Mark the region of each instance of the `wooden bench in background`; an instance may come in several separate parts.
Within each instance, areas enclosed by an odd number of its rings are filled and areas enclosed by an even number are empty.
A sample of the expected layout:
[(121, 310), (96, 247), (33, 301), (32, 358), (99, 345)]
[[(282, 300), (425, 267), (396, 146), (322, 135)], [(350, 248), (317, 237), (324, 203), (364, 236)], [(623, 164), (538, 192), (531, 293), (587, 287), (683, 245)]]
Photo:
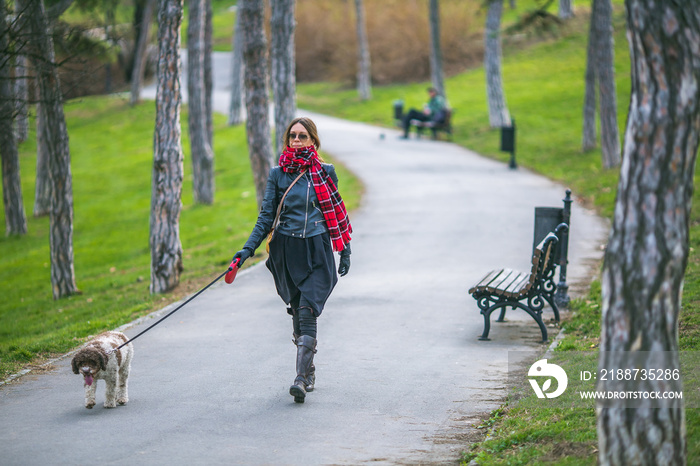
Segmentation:
[(432, 130), (432, 139), (437, 141), (439, 132), (444, 132), (447, 136), (448, 140), (452, 140), (452, 128), (451, 121), (453, 110), (451, 109), (446, 109), (444, 119), (439, 122), (431, 121), (411, 120), (410, 123), (418, 129), (418, 137), (420, 137), (422, 133), (422, 129), (425, 128)]
[(569, 230), (567, 223), (561, 223), (551, 232), (535, 247), (532, 258), (532, 266), (529, 273), (506, 269), (498, 269), (490, 271), (476, 284), (469, 289), (469, 293), (475, 298), (484, 318), (484, 330), (479, 340), (489, 340), (490, 322), (490, 314), (499, 308), (501, 312), (498, 321), (503, 323), (507, 307), (520, 308), (529, 314), (537, 323), (541, 331), (543, 343), (548, 340), (547, 330), (542, 318), (542, 313), (545, 303), (549, 303), (554, 313), (555, 320), (559, 322), (559, 310), (553, 298), (556, 290), (554, 275), (556, 270), (555, 253), (563, 233)]
[[(439, 132), (444, 132), (450, 141), (452, 138), (452, 125), (451, 121), (454, 110), (450, 108), (448, 108), (444, 119), (439, 122), (429, 121), (411, 120), (410, 124), (418, 129), (418, 137), (420, 138), (423, 129), (426, 128), (430, 129), (432, 133), (432, 139), (437, 140)], [(398, 100), (393, 103), (393, 115), (396, 126), (403, 128), (403, 120), (404, 116), (403, 107), (403, 101)]]

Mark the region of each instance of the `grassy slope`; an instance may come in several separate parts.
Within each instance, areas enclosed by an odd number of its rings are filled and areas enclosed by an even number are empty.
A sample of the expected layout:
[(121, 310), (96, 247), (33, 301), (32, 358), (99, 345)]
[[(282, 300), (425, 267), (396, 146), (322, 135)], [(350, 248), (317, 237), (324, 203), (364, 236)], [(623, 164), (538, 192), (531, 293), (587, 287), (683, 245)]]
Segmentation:
[[(0, 237), (0, 280), (3, 298), (0, 304), (0, 380), (37, 357), (65, 352), (80, 343), (86, 336), (116, 327), (191, 293), (216, 277), (247, 238), (258, 215), (244, 127), (226, 127), (224, 116), (215, 117), (216, 190), (214, 206), (194, 205), (185, 112), (182, 116), (185, 178), (183, 185), (183, 206), (180, 223), (185, 269), (180, 287), (168, 295), (151, 296), (148, 291), (150, 277), (149, 226), (153, 136), (155, 104), (147, 102), (133, 108), (122, 97), (100, 97), (71, 102), (66, 107), (72, 163), (74, 199), (74, 249), (76, 281), (83, 294), (56, 301), (52, 300), (49, 263), (48, 218), (29, 218), (29, 234), (23, 237)], [(22, 145), (20, 157), (24, 203), (27, 213), (31, 215), (34, 196), (35, 147), (33, 133), (28, 142)], [(338, 166), (342, 192), (349, 208), (358, 205), (361, 186), (343, 167)], [(4, 225), (4, 210), (0, 219)]]
[[(507, 102), (517, 126), (517, 160), (520, 165), (561, 182), (572, 189), (577, 197), (607, 217), (612, 217), (618, 170), (602, 170), (600, 149), (582, 153), (580, 149), (587, 31), (584, 16), (579, 13), (578, 19), (561, 30), (562, 37), (522, 50), (513, 44), (504, 46), (503, 77)], [(474, 446), (465, 456), (465, 462), (476, 457), (480, 464), (524, 464), (550, 461), (559, 464), (595, 464), (597, 444), (594, 410), (542, 410), (527, 387), (528, 398), (521, 391), (481, 427), (494, 427), (491, 440)], [(351, 119), (392, 127), (392, 101), (402, 99), (407, 107), (420, 108), (426, 99), (426, 83), (373, 88), (373, 99), (367, 103), (359, 101), (356, 90), (329, 83), (300, 85), (298, 102), (301, 107)], [(500, 133), (488, 127), (484, 71), (478, 69), (449, 78), (446, 84), (446, 94), (454, 110), (454, 142), (505, 162), (510, 155), (499, 152)], [(680, 344), (682, 350), (696, 350), (700, 344), (700, 216), (695, 208), (691, 221), (691, 252), (686, 277), (680, 323)], [(600, 287), (595, 282), (588, 296), (573, 302), (570, 320), (564, 323), (569, 335), (559, 347), (563, 350), (590, 350), (596, 347), (599, 335)], [(630, 87), (630, 67), (622, 13), (618, 7), (615, 19), (616, 69), (620, 137), (624, 134)], [(700, 418), (697, 408), (686, 412), (690, 465), (700, 460)], [(700, 204), (700, 196), (696, 193), (693, 204)]]

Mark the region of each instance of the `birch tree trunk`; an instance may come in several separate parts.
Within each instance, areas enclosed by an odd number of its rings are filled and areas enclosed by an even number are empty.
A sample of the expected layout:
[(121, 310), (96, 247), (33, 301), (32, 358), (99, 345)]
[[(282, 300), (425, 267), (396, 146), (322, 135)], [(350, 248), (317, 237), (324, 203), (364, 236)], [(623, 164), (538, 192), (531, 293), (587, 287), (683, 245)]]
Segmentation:
[(75, 280), (73, 248), (73, 211), (72, 180), (68, 134), (63, 108), (59, 79), (57, 75), (53, 43), (42, 0), (28, 0), (22, 3), (23, 7), (19, 24), (21, 30), (28, 30), (32, 37), (28, 45), (36, 72), (43, 110), (51, 192), (50, 229), (51, 281), (54, 300), (79, 292)]
[(596, 50), (598, 47), (598, 38), (596, 34), (595, 25), (596, 21), (593, 14), (598, 10), (595, 5), (598, 0), (592, 0), (591, 15), (589, 29), (585, 77), (585, 92), (583, 114), (582, 150), (585, 152), (594, 149), (597, 141), (596, 120)]
[(439, 0), (430, 0), (429, 5), (430, 28), (431, 38), (431, 52), (430, 56), (431, 76), (432, 85), (443, 97), (447, 98), (445, 91), (444, 84), (442, 57), (440, 38), (440, 25)]
[(20, 173), (19, 156), (15, 134), (13, 126), (14, 103), (12, 85), (10, 78), (9, 36), (9, 28), (6, 18), (8, 17), (5, 2), (0, 0), (0, 155), (2, 163), (2, 184), (6, 229), (6, 235), (22, 235), (27, 233), (27, 224), (22, 195)]
[(271, 73), (275, 114), (274, 118), (275, 128), (275, 153), (280, 154), (284, 148), (284, 142), (281, 138), (287, 126), (294, 117), (296, 112), (296, 94), (294, 41), (295, 23), (295, 0), (273, 0), (271, 6)]
[(358, 93), (361, 100), (369, 100), (371, 97), (371, 67), (370, 54), (367, 35), (363, 0), (355, 0), (357, 28), (356, 27), (358, 46), (358, 70), (357, 79)]
[[(700, 90), (696, 84), (700, 82), (700, 10), (690, 2), (657, 2), (653, 0), (627, 0), (627, 24), (632, 66), (630, 107), (612, 231), (606, 253), (602, 281), (603, 296), (600, 368), (613, 369), (620, 367), (626, 355), (647, 351), (646, 369), (655, 369), (653, 356), (670, 352), (669, 370), (679, 369), (678, 350), (678, 321), (683, 280), (689, 252), (689, 222), (700, 127)], [(665, 400), (664, 407), (652, 408), (645, 399), (641, 408), (629, 409), (621, 405), (625, 400), (618, 400), (615, 405), (598, 409), (599, 462), (604, 465), (649, 465), (656, 464), (683, 465), (686, 461), (685, 413), (682, 399)], [(601, 381), (601, 388), (606, 391), (637, 390), (660, 392), (681, 390), (681, 382), (663, 378), (629, 381), (623, 379)]]
[(568, 19), (574, 17), (573, 8), (573, 0), (559, 0), (559, 19)]
[(145, 71), (147, 45), (150, 37), (150, 29), (154, 10), (156, 6), (156, 0), (146, 0), (141, 21), (140, 31), (137, 44), (136, 44), (134, 61), (131, 79), (131, 88), (130, 105), (134, 105), (140, 101), (140, 92)]
[(485, 62), (490, 126), (493, 128), (506, 127), (511, 125), (511, 119), (505, 101), (501, 76), (501, 51), (500, 26), (503, 4), (503, 0), (490, 0), (485, 31)]
[(214, 195), (214, 156), (209, 141), (209, 136), (207, 130), (206, 106), (205, 102), (206, 94), (206, 88), (204, 80), (204, 71), (206, 7), (206, 0), (189, 0), (189, 18), (187, 31), (188, 39), (188, 64), (187, 68), (188, 78), (187, 82), (188, 90), (188, 122), (193, 170), (193, 186), (195, 203), (212, 204)]
[(51, 183), (49, 173), (49, 156), (47, 142), (44, 107), (39, 100), (36, 105), (36, 127), (37, 149), (36, 179), (35, 184), (35, 197), (33, 211), (33, 217), (39, 217), (49, 215), (51, 203)]
[(594, 7), (599, 10), (593, 13), (597, 49), (596, 68), (598, 76), (600, 105), (602, 162), (604, 168), (608, 169), (620, 165), (620, 142), (617, 118), (617, 110), (616, 87), (614, 73), (614, 41), (612, 33), (612, 9), (611, 0), (595, 0)]
[(150, 225), (151, 273), (150, 293), (162, 293), (172, 289), (178, 285), (183, 266), (182, 259), (182, 248), (179, 236), (179, 225), (183, 172), (183, 156), (181, 144), (180, 111), (181, 106), (180, 87), (180, 26), (182, 21), (183, 7), (182, 0), (159, 0), (158, 25), (158, 41), (159, 47), (157, 72), (156, 119), (154, 138), (154, 155)]
[(234, 25), (234, 29), (232, 49), (232, 66), (231, 99), (229, 109), (228, 126), (239, 125), (243, 120), (243, 98), (244, 92), (243, 88), (244, 74), (243, 57), (242, 48), (243, 44), (242, 27), (240, 23), (240, 11), (237, 9)]
[(269, 106), (267, 86), (268, 77), (266, 55), (267, 47), (263, 24), (264, 20), (264, 7), (263, 0), (241, 0), (238, 4), (238, 10), (243, 28), (243, 54), (245, 70), (246, 110), (247, 114), (246, 125), (247, 138), (249, 153), (256, 189), (256, 194), (258, 206), (262, 205), (267, 178), (272, 164), (272, 149), (269, 119)]

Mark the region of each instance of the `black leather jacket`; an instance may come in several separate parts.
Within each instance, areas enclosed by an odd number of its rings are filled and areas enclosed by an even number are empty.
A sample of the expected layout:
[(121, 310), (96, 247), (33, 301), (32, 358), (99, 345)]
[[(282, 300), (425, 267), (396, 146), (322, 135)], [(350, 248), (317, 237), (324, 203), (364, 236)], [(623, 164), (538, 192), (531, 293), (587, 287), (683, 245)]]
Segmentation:
[[(320, 208), (312, 182), (310, 173), (307, 171), (291, 188), (284, 201), (278, 225), (275, 234), (283, 234), (294, 237), (305, 238), (318, 235), (328, 231), (325, 220)], [(269, 173), (263, 203), (255, 226), (249, 238), (244, 247), (254, 252), (266, 237), (270, 230), (276, 214), (279, 203), (284, 193), (299, 173), (286, 173), (278, 166), (274, 166)], [(323, 167), (337, 186), (338, 180), (334, 166), (330, 164), (323, 164)]]

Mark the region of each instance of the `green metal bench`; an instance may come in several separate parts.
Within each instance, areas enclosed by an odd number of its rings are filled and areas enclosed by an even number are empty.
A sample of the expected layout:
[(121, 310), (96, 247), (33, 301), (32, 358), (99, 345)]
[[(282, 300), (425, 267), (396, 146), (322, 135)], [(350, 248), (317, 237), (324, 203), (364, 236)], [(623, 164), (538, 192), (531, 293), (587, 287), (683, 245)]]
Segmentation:
[(548, 340), (547, 330), (542, 318), (542, 312), (546, 301), (552, 307), (556, 322), (560, 321), (559, 310), (553, 298), (556, 290), (554, 275), (556, 270), (555, 253), (563, 233), (569, 229), (567, 223), (561, 223), (551, 232), (535, 247), (532, 258), (532, 266), (529, 273), (508, 269), (496, 269), (489, 272), (476, 284), (469, 289), (469, 293), (475, 298), (484, 318), (484, 330), (479, 340), (489, 340), (490, 322), (490, 314), (499, 308), (501, 311), (497, 322), (504, 322), (506, 307), (519, 308), (528, 313), (537, 323), (541, 331), (543, 343)]

